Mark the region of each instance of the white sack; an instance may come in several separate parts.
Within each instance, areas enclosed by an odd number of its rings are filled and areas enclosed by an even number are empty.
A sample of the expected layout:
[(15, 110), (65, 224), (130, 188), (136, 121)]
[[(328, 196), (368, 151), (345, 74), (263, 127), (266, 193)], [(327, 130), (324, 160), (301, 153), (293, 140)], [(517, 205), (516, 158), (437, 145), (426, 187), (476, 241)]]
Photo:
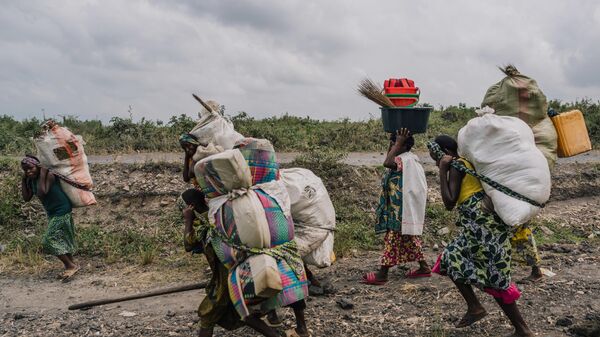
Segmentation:
[(199, 183), (203, 185), (205, 181), (208, 185), (210, 185), (220, 194), (224, 194), (235, 189), (248, 188), (252, 185), (252, 177), (249, 168), (245, 159), (239, 150), (233, 149), (212, 155), (201, 160), (194, 165), (194, 173)]
[(197, 125), (190, 131), (190, 134), (194, 135), (203, 146), (212, 143), (216, 146), (219, 146), (226, 150), (232, 149), (235, 143), (245, 137), (234, 130), (233, 123), (229, 120), (222, 116), (217, 112), (204, 110), (204, 111)]
[(209, 222), (213, 225), (217, 225), (216, 217), (220, 217), (219, 222), (223, 224), (228, 222), (223, 216), (221, 209), (226, 202), (230, 201), (233, 212), (233, 219), (236, 225), (235, 229), (239, 237), (240, 241), (249, 247), (256, 248), (269, 248), (271, 245), (271, 241), (269, 225), (267, 221), (265, 211), (262, 204), (253, 190), (239, 190), (230, 194), (209, 199)]
[(403, 181), (402, 192), (403, 196), (402, 205), (402, 226), (401, 230), (403, 235), (422, 235), (427, 197), (427, 184), (425, 174), (423, 167), (420, 163), (418, 156), (409, 151), (399, 155), (402, 161)]
[[(281, 180), (284, 184), (289, 196), (291, 203), (291, 212), (295, 225), (295, 237), (299, 250), (301, 256), (306, 257), (313, 252), (320, 249), (317, 258), (313, 259), (315, 263), (310, 263), (322, 267), (330, 266), (333, 247), (334, 230), (336, 225), (335, 210), (322, 180), (311, 171), (303, 168), (280, 169)], [(328, 237), (331, 244), (322, 245)]]
[(249, 264), (254, 284), (254, 291), (257, 297), (270, 298), (278, 294), (283, 288), (281, 278), (277, 264), (277, 261), (271, 256), (264, 254), (260, 254), (256, 255), (252, 255), (245, 261)]
[(333, 251), (334, 247), (334, 232), (330, 231), (327, 235), (326, 239), (314, 250), (303, 258), (303, 261), (307, 264), (316, 266), (322, 268), (329, 267), (335, 260), (335, 255)]
[(206, 146), (199, 145), (196, 150), (192, 158), (193, 162), (197, 162), (205, 158), (215, 154), (223, 152), (225, 150), (220, 146), (212, 144), (214, 143), (210, 143)]
[[(544, 156), (536, 146), (533, 133), (527, 124), (516, 117), (500, 116), (489, 113), (479, 117), (473, 118), (459, 131), (458, 138), (459, 155), (470, 161), (474, 166), (477, 172), (541, 204), (546, 202), (550, 198), (551, 178), (548, 163)], [(512, 226), (516, 226), (527, 222), (539, 212), (539, 208), (528, 203), (509, 196), (482, 183), (486, 193), (491, 197), (496, 212), (505, 223)]]

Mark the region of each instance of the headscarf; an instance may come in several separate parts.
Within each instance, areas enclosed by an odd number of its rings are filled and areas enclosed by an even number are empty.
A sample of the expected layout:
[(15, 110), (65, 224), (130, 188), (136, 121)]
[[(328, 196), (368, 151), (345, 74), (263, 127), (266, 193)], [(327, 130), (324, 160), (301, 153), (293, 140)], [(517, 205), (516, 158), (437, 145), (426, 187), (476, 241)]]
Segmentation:
[(179, 142), (182, 143), (188, 143), (197, 146), (201, 145), (200, 144), (195, 136), (191, 134), (187, 133), (186, 134), (182, 134), (179, 138)]
[(32, 155), (25, 155), (27, 156), (23, 158), (21, 162), (21, 165), (24, 165), (38, 167), (40, 166), (40, 162), (38, 158)]

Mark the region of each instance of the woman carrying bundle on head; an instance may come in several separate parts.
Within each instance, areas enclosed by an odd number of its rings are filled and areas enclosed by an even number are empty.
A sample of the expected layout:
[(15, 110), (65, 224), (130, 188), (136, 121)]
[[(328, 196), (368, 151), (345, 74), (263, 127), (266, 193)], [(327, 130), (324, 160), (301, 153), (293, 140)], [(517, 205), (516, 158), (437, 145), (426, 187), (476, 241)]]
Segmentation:
[(68, 281), (73, 275), (79, 271), (80, 267), (76, 265), (73, 256), (75, 249), (75, 229), (72, 214), (72, 206), (71, 202), (61, 187), (58, 176), (46, 168), (41, 166), (39, 160), (35, 157), (31, 155), (27, 155), (21, 162), (21, 166), (24, 172), (21, 185), (22, 196), (25, 201), (30, 201), (35, 194), (40, 200), (48, 216), (48, 226), (42, 240), (42, 245), (45, 252), (55, 256), (64, 264), (65, 270), (59, 277), (65, 282)]
[(377, 222), (375, 229), (377, 233), (385, 233), (384, 242), (385, 247), (381, 259), (380, 269), (376, 272), (370, 272), (364, 275), (362, 283), (374, 285), (381, 285), (387, 282), (389, 269), (394, 266), (415, 261), (419, 263), (419, 268), (415, 270), (409, 270), (406, 276), (410, 278), (431, 277), (431, 271), (426, 261), (422, 250), (420, 236), (422, 234), (424, 219), (427, 190), (426, 180), (423, 168), (418, 159), (410, 150), (414, 144), (414, 140), (408, 129), (401, 129), (391, 136), (386, 159), (384, 165), (387, 169), (382, 180), (382, 191), (377, 212)]
[(521, 316), (516, 302), (521, 293), (511, 281), (511, 227), (504, 223), (496, 213), (490, 198), (485, 193), (479, 179), (456, 168), (450, 164), (455, 161), (470, 170), (474, 170), (473, 165), (465, 159), (458, 156), (458, 144), (453, 138), (443, 135), (437, 137), (434, 142), (429, 143), (430, 154), (438, 166), (442, 199), (446, 208), (450, 210), (457, 208), (459, 213), (457, 225), (462, 231), (444, 250), (433, 269), (436, 273), (450, 277), (467, 303), (467, 312), (455, 327), (466, 327), (485, 317), (487, 313), (475, 294), (472, 287), (474, 285), (491, 294), (515, 327), (515, 336), (534, 336)]

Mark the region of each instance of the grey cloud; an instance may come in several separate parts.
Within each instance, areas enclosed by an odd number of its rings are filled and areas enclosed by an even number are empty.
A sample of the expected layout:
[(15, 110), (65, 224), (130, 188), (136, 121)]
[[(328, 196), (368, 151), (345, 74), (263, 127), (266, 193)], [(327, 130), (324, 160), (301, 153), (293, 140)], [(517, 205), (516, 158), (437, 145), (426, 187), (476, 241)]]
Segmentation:
[(44, 107), (49, 114), (70, 113), (89, 118), (125, 115), (129, 104), (134, 105), (134, 117), (166, 118), (175, 113), (195, 114), (199, 107), (190, 97), (191, 91), (222, 102), (230, 113), (243, 110), (258, 118), (286, 112), (328, 119), (346, 117), (360, 120), (379, 113), (377, 107), (355, 94), (355, 85), (365, 75), (381, 82), (384, 78), (404, 76), (414, 78), (422, 90), (422, 100), (434, 104), (479, 104), (487, 87), (502, 78), (495, 66), (512, 61), (525, 73), (537, 79), (548, 96), (565, 100), (596, 95), (600, 86), (595, 76), (599, 52), (594, 43), (598, 41), (600, 12), (595, 2), (582, 0), (568, 2), (535, 0), (526, 2), (511, 0), (500, 3), (438, 0), (416, 3), (408, 0), (371, 3), (356, 1), (265, 0), (149, 1), (14, 1), (4, 2), (0, 22), (0, 112), (22, 117), (37, 114)]

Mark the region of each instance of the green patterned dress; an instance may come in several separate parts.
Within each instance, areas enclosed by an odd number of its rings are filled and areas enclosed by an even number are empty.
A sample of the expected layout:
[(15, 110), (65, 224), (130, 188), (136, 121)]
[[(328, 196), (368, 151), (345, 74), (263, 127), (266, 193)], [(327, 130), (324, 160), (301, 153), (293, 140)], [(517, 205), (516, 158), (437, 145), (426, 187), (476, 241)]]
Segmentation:
[[(75, 253), (76, 248), (75, 241), (75, 228), (72, 216), (72, 206), (70, 201), (62, 189), (60, 185), (59, 179), (55, 179), (48, 192), (45, 196), (40, 198), (48, 217), (48, 226), (42, 240), (42, 247), (47, 254), (57, 256)], [(38, 184), (36, 179), (31, 182), (32, 192), (37, 195)]]
[(502, 221), (496, 213), (489, 213), (482, 208), (482, 203), (485, 193), (481, 191), (474, 194), (458, 206), (459, 214), (457, 225), (462, 231), (445, 249), (440, 258), (440, 272), (446, 274), (453, 280), (460, 283), (473, 285), (483, 288), (505, 290), (511, 287), (511, 241), (512, 233), (511, 228)]

